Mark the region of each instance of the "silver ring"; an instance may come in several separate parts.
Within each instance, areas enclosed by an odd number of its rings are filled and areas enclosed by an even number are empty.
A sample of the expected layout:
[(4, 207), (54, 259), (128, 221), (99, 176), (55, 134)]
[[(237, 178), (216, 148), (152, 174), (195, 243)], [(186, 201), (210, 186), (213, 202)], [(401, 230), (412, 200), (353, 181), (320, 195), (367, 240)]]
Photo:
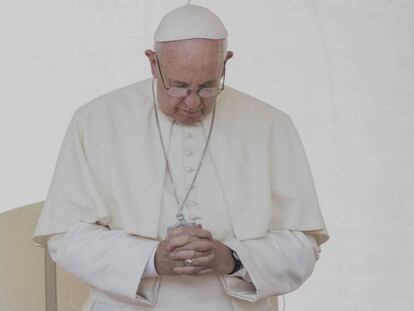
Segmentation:
[(184, 262), (184, 266), (192, 266), (193, 262), (192, 259), (186, 259)]

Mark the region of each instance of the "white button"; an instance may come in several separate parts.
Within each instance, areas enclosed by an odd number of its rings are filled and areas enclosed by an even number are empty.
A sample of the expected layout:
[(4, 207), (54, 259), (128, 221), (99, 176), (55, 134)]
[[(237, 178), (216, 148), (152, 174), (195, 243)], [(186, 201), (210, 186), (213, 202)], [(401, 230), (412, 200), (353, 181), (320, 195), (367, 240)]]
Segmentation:
[(194, 171), (195, 169), (191, 167), (188, 167), (185, 169), (187, 173), (190, 173)]
[(189, 205), (193, 207), (199, 204), (198, 203), (198, 202), (194, 200), (190, 200), (189, 203)]
[(185, 153), (185, 156), (188, 157), (194, 154), (195, 153), (191, 150), (187, 150)]
[(185, 139), (186, 137), (187, 139), (192, 137), (192, 134), (187, 132), (184, 134)]

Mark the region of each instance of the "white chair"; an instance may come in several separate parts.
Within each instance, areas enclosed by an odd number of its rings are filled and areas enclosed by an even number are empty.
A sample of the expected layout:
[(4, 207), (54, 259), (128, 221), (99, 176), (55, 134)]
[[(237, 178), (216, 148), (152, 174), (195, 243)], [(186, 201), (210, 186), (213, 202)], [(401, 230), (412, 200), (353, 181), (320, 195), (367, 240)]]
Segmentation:
[(43, 202), (38, 202), (32, 204), (13, 209), (0, 214), (0, 310), (5, 311), (72, 311), (79, 310), (88, 297), (88, 287), (55, 265), (49, 256), (47, 249), (38, 246), (33, 242), (32, 238)]

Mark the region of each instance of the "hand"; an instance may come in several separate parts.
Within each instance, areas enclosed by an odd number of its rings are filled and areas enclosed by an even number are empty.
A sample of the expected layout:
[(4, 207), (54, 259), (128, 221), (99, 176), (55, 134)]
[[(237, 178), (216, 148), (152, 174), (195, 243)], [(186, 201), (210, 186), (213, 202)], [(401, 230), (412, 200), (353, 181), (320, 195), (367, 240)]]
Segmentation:
[(177, 261), (183, 261), (187, 259), (192, 259), (192, 266), (177, 265), (173, 269), (176, 274), (197, 274), (197, 271), (202, 268), (206, 274), (213, 270), (223, 274), (227, 274), (231, 272), (235, 263), (230, 250), (227, 246), (220, 241), (212, 238), (212, 234), (206, 230), (197, 229), (188, 230), (188, 228), (178, 228), (171, 232), (172, 237), (176, 236), (178, 238), (173, 240), (166, 249), (170, 252), (170, 257)]
[[(189, 227), (177, 228), (170, 232), (166, 239), (160, 242), (155, 254), (155, 268), (158, 274), (163, 275), (172, 275), (183, 274), (175, 272), (175, 269), (184, 265), (184, 260), (194, 258), (191, 256), (197, 257), (205, 254), (201, 252), (195, 252), (182, 260), (175, 260), (171, 254), (171, 250), (172, 250), (178, 247), (184, 246), (192, 242), (203, 239), (212, 239), (211, 233), (207, 230), (203, 230), (201, 225), (199, 224), (194, 227)], [(199, 275), (204, 275), (213, 271), (210, 267), (199, 266), (197, 267), (188, 267), (192, 270), (184, 274)]]

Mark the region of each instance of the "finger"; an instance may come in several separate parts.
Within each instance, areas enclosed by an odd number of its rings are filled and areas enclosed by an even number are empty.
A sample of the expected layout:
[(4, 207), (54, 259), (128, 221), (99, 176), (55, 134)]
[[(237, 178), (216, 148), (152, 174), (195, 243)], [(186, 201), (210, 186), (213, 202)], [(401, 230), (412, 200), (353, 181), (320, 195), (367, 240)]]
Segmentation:
[(171, 236), (182, 235), (188, 235), (195, 236), (199, 238), (211, 240), (213, 239), (212, 233), (211, 232), (207, 230), (201, 229), (201, 227), (182, 227), (172, 230), (170, 233)]
[(188, 250), (193, 250), (201, 252), (211, 252), (212, 250), (215, 246), (211, 241), (207, 240), (198, 239), (194, 241), (191, 241), (188, 243), (184, 245), (179, 248), (175, 249), (175, 251)]
[(178, 247), (182, 247), (188, 244), (196, 241), (200, 239), (199, 238), (189, 235), (179, 235), (172, 237), (169, 241), (167, 246), (166, 247), (166, 248), (168, 252), (170, 252), (174, 250), (174, 249)]
[(201, 229), (199, 228), (179, 228), (177, 229), (176, 229), (170, 233), (170, 236), (185, 235), (189, 235), (204, 239), (212, 240), (213, 238), (212, 234), (210, 231)]
[(192, 265), (194, 266), (198, 266), (213, 267), (214, 265), (215, 254), (213, 253), (212, 253), (205, 256), (194, 258), (192, 260)]
[(208, 269), (204, 269), (198, 272), (197, 275), (206, 275), (213, 272), (214, 270), (211, 268), (206, 268)]
[(170, 235), (181, 234), (184, 232), (185, 232), (192, 229), (192, 230), (197, 229), (202, 229), (202, 225), (201, 224), (197, 224), (197, 225), (189, 227), (178, 227), (170, 231), (169, 232)]
[(204, 252), (201, 252), (193, 250), (179, 250), (175, 249), (174, 251), (169, 254), (170, 258), (174, 259), (175, 260), (180, 260), (191, 259), (208, 255)]

